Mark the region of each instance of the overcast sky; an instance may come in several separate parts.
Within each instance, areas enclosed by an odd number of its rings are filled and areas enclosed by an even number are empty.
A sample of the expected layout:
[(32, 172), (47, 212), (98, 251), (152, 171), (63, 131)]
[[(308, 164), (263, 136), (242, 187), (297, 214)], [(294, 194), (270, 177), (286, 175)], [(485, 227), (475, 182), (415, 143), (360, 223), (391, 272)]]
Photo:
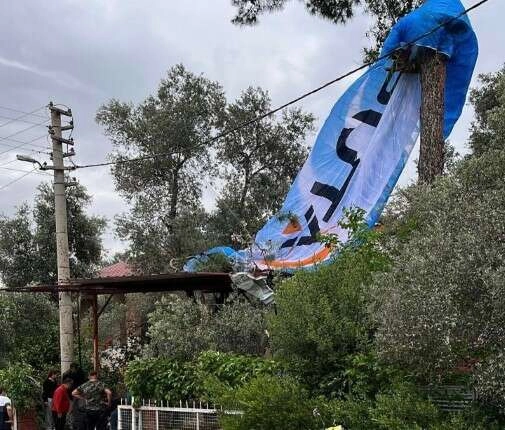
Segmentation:
[[(21, 143), (3, 138), (32, 125), (18, 122), (4, 125), (6, 118), (21, 115), (5, 107), (30, 113), (51, 101), (71, 106), (75, 120), (76, 162), (83, 164), (104, 160), (112, 146), (93, 120), (98, 107), (111, 98), (139, 102), (154, 91), (167, 69), (178, 63), (223, 85), (230, 101), (249, 85), (260, 86), (270, 91), (274, 105), (279, 105), (360, 64), (362, 47), (368, 44), (365, 34), (370, 19), (360, 15), (346, 26), (338, 26), (307, 14), (301, 2), (293, 1), (284, 12), (262, 17), (261, 25), (251, 28), (240, 28), (229, 23), (234, 11), (229, 0), (55, 0), (48, 2), (37, 0), (4, 1), (0, 4), (1, 45), (0, 60), (0, 188), (24, 173), (7, 169), (31, 170), (30, 164), (13, 161), (16, 153), (26, 153), (44, 160), (47, 156), (27, 151), (42, 149), (47, 143), (43, 126), (36, 126), (13, 137), (15, 141), (26, 142), (41, 137), (19, 149), (8, 148)], [(505, 62), (504, 0), (492, 0), (470, 15), (480, 42), (480, 54), (476, 73), (495, 71)], [(124, 246), (113, 236), (113, 216), (125, 210), (125, 205), (115, 191), (108, 168), (77, 171), (76, 176), (88, 188), (94, 199), (90, 212), (108, 217), (110, 226), (104, 244), (112, 253)], [(10, 214), (24, 201), (31, 201), (37, 184), (49, 176), (31, 174), (0, 191), (0, 212)], [(303, 101), (300, 106), (318, 116), (318, 129), (336, 100), (355, 76)], [(472, 111), (468, 105), (451, 138), (459, 152), (464, 153)], [(400, 182), (404, 185), (415, 178), (414, 155)], [(47, 111), (41, 110), (24, 120), (35, 123), (43, 122)], [(204, 196), (208, 207), (216, 196), (209, 189)], [(465, 7), (474, 4), (477, 0), (464, 0)]]

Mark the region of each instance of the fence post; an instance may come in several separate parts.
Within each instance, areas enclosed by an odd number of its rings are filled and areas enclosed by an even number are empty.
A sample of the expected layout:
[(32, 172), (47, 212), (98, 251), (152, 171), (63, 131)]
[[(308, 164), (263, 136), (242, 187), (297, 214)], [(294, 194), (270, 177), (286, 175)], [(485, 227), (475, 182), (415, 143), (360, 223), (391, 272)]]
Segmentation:
[(200, 415), (197, 411), (196, 416), (196, 430), (200, 430), (200, 428), (199, 415)]
[(157, 430), (159, 430), (159, 411), (160, 413), (159, 409), (156, 409), (156, 413), (155, 418), (156, 422), (155, 423), (156, 427), (154, 428)]
[[(118, 423), (118, 430), (123, 430), (122, 419), (122, 415), (121, 413), (122, 409), (118, 407), (117, 406)], [(121, 399), (121, 403), (122, 405), (122, 401)]]
[(132, 418), (132, 422), (131, 429), (133, 430), (137, 430), (136, 413), (136, 409), (135, 409), (132, 404), (132, 415), (131, 413)]

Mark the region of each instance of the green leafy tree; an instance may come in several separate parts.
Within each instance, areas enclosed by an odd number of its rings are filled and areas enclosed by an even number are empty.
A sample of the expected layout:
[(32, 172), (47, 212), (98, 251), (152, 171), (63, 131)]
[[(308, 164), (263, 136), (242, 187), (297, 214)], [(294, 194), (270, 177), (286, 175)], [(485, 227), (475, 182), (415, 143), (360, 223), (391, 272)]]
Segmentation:
[(12, 401), (13, 405), (17, 412), (21, 414), (41, 405), (40, 394), (40, 388), (33, 368), (26, 364), (16, 363), (0, 370), (0, 385), (5, 389)]
[(286, 361), (297, 375), (301, 376), (313, 391), (333, 397), (338, 397), (349, 391), (346, 370), (353, 355), (368, 352), (371, 347), (373, 324), (369, 317), (368, 308), (370, 302), (369, 289), (374, 273), (387, 269), (389, 261), (380, 248), (377, 233), (367, 229), (359, 212), (353, 211), (348, 214), (348, 220), (341, 224), (351, 229), (351, 239), (348, 245), (343, 247), (336, 244), (328, 237), (320, 238), (330, 246), (337, 246), (338, 254), (332, 263), (320, 267), (313, 271), (300, 271), (280, 285), (276, 292), (277, 314), (271, 317), (269, 327), (274, 357)]
[(481, 75), (481, 87), (470, 92), (476, 116), (469, 143), (474, 153), (452, 168), (447, 176), (438, 180), (433, 188), (415, 187), (404, 190), (390, 207), (384, 223), (390, 231), (385, 237), (390, 239), (385, 243), (394, 262), (391, 272), (379, 276), (377, 281), (376, 312), (379, 323), (377, 342), (382, 356), (411, 370), (428, 380), (453, 372), (456, 366), (477, 359), (481, 361), (477, 372), (478, 386), (483, 398), (492, 399), (500, 406), (505, 388), (499, 389), (494, 385), (501, 380), (502, 359), (501, 353), (505, 334), (503, 328), (505, 309), (502, 297), (505, 285), (503, 281), (504, 253), (502, 236), (505, 198), (505, 190), (503, 181), (505, 153), (504, 139), (505, 77), (503, 67), (498, 73)]
[(192, 360), (202, 351), (209, 349), (211, 342), (209, 327), (211, 316), (209, 310), (204, 306), (178, 296), (169, 297), (165, 296), (157, 303), (154, 311), (148, 317), (149, 326), (148, 331), (149, 344), (146, 351), (148, 356), (172, 358), (182, 360)]
[(23, 363), (29, 365), (38, 370), (46, 369), (59, 361), (58, 309), (55, 300), (48, 296), (37, 294), (24, 294), (0, 293), (0, 313), (2, 317), (2, 323), (0, 327), (0, 367), (7, 366), (11, 364)]
[(200, 353), (210, 349), (223, 352), (231, 352), (241, 354), (255, 354), (260, 355), (264, 354), (266, 344), (264, 311), (259, 307), (236, 300), (220, 306), (214, 313), (208, 307), (193, 300), (176, 296), (166, 296), (156, 303), (155, 310), (148, 316), (148, 333), (149, 343), (146, 349), (146, 355), (153, 357), (165, 357), (186, 360), (194, 359)]
[[(308, 0), (304, 2), (308, 12), (338, 24), (345, 24), (362, 8), (376, 20), (368, 33), (376, 45), (370, 49), (365, 49), (366, 56), (370, 59), (377, 55), (378, 50), (392, 26), (397, 19), (409, 12), (416, 6), (420, 4), (423, 0)], [(264, 13), (268, 13), (283, 9), (290, 0), (232, 0), (232, 4), (237, 8), (237, 13), (233, 20), (234, 23), (241, 25), (249, 25), (256, 24), (260, 15)]]
[[(51, 186), (45, 182), (38, 187), (38, 191), (33, 209), (26, 204), (21, 206), (13, 217), (1, 216), (0, 221), (0, 273), (4, 284), (9, 287), (21, 287), (31, 283), (54, 283), (57, 277), (56, 247), (54, 211), (54, 195)], [(93, 275), (101, 261), (103, 248), (101, 237), (107, 224), (104, 218), (86, 215), (85, 208), (91, 204), (91, 198), (82, 184), (66, 188), (68, 227), (71, 273), (73, 277), (83, 277)]]
[(411, 371), (428, 381), (453, 372), (457, 366), (474, 359), (482, 359), (502, 349), (505, 339), (504, 323), (505, 311), (504, 292), (505, 242), (503, 238), (505, 211), (505, 150), (488, 150), (484, 155), (467, 159), (450, 174), (436, 181), (431, 188), (417, 186), (404, 191), (389, 220), (385, 224), (391, 226), (392, 234), (386, 243), (393, 260), (392, 270), (376, 277), (376, 316), (378, 323), (377, 344), (382, 357)]
[(472, 90), (470, 94), (470, 100), (473, 105), (475, 113), (475, 120), (472, 125), (470, 140), (469, 144), (474, 154), (479, 155), (491, 149), (501, 149), (505, 148), (505, 65), (502, 69), (495, 73), (483, 74), (479, 76), (481, 86)]
[[(226, 102), (221, 86), (200, 75), (193, 74), (182, 65), (176, 65), (168, 71), (167, 75), (161, 82), (155, 95), (150, 96), (138, 105), (112, 100), (100, 108), (96, 117), (97, 122), (103, 126), (115, 149), (110, 158), (116, 162), (112, 170), (117, 189), (132, 207), (132, 211), (117, 218), (119, 236), (130, 242), (133, 259), (142, 270), (151, 272), (169, 269), (169, 263), (172, 257), (186, 256), (201, 249), (201, 226), (204, 213), (200, 204), (202, 176), (206, 176), (211, 166), (209, 138), (213, 136), (217, 119), (224, 108)], [(135, 162), (124, 161), (136, 157), (141, 159)]]
[[(224, 178), (226, 182), (223, 192), (217, 201), (217, 210), (211, 218), (211, 225), (216, 233), (218, 241), (229, 244), (233, 234), (250, 236), (254, 234), (268, 218), (278, 211), (289, 187), (307, 156), (308, 152), (304, 144), (306, 138), (313, 130), (314, 117), (300, 109), (285, 110), (279, 118), (270, 116), (250, 126), (227, 135), (219, 141), (217, 152), (217, 157), (221, 162), (226, 163)], [(221, 123), (222, 130), (230, 129), (253, 118), (260, 116), (271, 110), (271, 99), (268, 93), (260, 88), (248, 87), (235, 103), (228, 105)]]

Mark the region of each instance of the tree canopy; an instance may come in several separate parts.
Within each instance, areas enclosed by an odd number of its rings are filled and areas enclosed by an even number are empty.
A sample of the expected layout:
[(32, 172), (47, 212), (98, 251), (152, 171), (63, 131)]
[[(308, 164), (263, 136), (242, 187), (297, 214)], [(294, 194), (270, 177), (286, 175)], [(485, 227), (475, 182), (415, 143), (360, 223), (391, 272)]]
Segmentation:
[(472, 91), (471, 98), (476, 114), (469, 145), (475, 151), (454, 166), (446, 176), (438, 179), (432, 187), (414, 186), (402, 191), (384, 219), (388, 231), (386, 245), (393, 259), (392, 270), (377, 277), (376, 287), (378, 332), (377, 339), (379, 350), (385, 359), (399, 364), (428, 379), (453, 372), (459, 366), (480, 362), (488, 376), (486, 384), (491, 385), (490, 369), (500, 372), (503, 366), (496, 364), (505, 340), (503, 329), (505, 312), (503, 272), (505, 251), (503, 238), (505, 209), (505, 148), (503, 140), (503, 110), (505, 106), (504, 77), (503, 69), (498, 73), (481, 76), (481, 87)]
[(497, 73), (482, 74), (479, 77), (481, 86), (472, 90), (470, 94), (470, 100), (474, 108), (475, 114), (475, 119), (472, 124), (471, 133), (469, 144), (474, 154), (478, 155), (483, 153), (490, 149), (501, 149), (505, 148), (505, 65)]
[[(39, 186), (33, 209), (27, 204), (22, 205), (12, 217), (0, 216), (0, 273), (3, 283), (9, 287), (21, 287), (31, 283), (53, 283), (57, 277), (56, 248), (54, 210), (54, 195), (51, 186), (45, 182)], [(102, 259), (102, 235), (106, 225), (105, 218), (90, 216), (84, 211), (91, 202), (91, 197), (87, 192), (84, 186), (78, 185), (66, 188), (68, 228), (71, 272), (73, 277), (83, 277), (93, 275)]]
[[(304, 1), (307, 11), (313, 15), (327, 19), (337, 24), (344, 24), (351, 20), (358, 10), (362, 8), (376, 20), (368, 33), (374, 44), (371, 48), (365, 48), (366, 57), (371, 58), (375, 56), (393, 24), (401, 17), (409, 12), (416, 6), (420, 4), (423, 0), (309, 0)], [(236, 7), (237, 12), (232, 22), (241, 25), (252, 25), (257, 23), (261, 14), (282, 10), (290, 0), (232, 0), (232, 5)]]
[[(198, 238), (203, 212), (200, 200), (202, 191), (202, 177), (207, 176), (211, 166), (211, 145), (207, 142), (216, 130), (217, 121), (225, 106), (226, 101), (221, 86), (200, 75), (196, 75), (179, 64), (170, 69), (159, 85), (156, 94), (148, 97), (138, 105), (112, 100), (100, 108), (96, 116), (97, 122), (105, 127), (105, 132), (111, 139), (115, 149), (110, 158), (116, 162), (112, 170), (117, 189), (132, 207), (131, 213), (121, 215), (117, 220), (119, 236), (132, 244), (134, 261), (146, 272), (168, 270), (171, 258), (201, 250), (201, 243), (193, 238)], [(139, 162), (123, 162), (134, 157), (140, 158)]]
[[(250, 126), (227, 135), (219, 141), (217, 148), (217, 157), (223, 165), (222, 177), (226, 182), (222, 192), (216, 201), (217, 208), (210, 221), (213, 230), (221, 243), (231, 243), (232, 234), (252, 236), (268, 218), (278, 211), (291, 184), (308, 154), (305, 139), (313, 129), (314, 116), (299, 109), (284, 110), (279, 118), (270, 116)], [(221, 124), (223, 130), (230, 129), (250, 119), (263, 115), (271, 110), (271, 99), (268, 93), (260, 88), (249, 87), (235, 102), (227, 106)]]
[[(211, 142), (210, 138), (269, 111), (272, 105), (268, 92), (260, 88), (247, 88), (235, 103), (227, 104), (221, 85), (185, 69), (183, 65), (176, 65), (168, 71), (167, 77), (161, 81), (157, 93), (136, 106), (113, 99), (100, 108), (96, 118), (112, 141), (114, 148), (111, 158), (116, 163), (112, 169), (116, 187), (130, 205), (130, 210), (116, 218), (118, 236), (130, 243), (128, 254), (133, 264), (146, 273), (153, 273), (173, 270), (175, 262), (218, 244), (232, 245), (234, 234), (250, 236), (279, 208), (291, 182), (307, 156), (305, 139), (313, 128), (313, 116), (298, 109), (285, 110), (278, 117), (272, 116)], [(203, 206), (203, 186), (217, 180), (222, 187), (217, 197), (216, 208), (210, 215)]]

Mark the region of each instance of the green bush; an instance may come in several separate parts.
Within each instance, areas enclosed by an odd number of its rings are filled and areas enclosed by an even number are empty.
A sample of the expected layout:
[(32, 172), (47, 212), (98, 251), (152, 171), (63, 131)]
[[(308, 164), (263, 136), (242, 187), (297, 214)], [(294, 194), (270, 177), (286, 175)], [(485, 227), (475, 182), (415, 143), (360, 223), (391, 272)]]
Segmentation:
[(41, 388), (38, 386), (34, 371), (32, 367), (26, 364), (14, 364), (0, 370), (0, 386), (2, 386), (12, 401), (14, 406), (19, 413), (39, 406)]
[(161, 400), (169, 402), (177, 402), (192, 399), (196, 399), (199, 395), (199, 387), (192, 363), (185, 363), (172, 359), (160, 358), (162, 359), (152, 359), (138, 360), (130, 362), (125, 373), (125, 382), (131, 395), (140, 399), (146, 399)]
[(237, 300), (227, 303), (219, 308), (218, 312), (212, 312), (205, 306), (187, 298), (166, 296), (156, 303), (154, 311), (149, 314), (149, 327), (148, 331), (149, 343), (144, 352), (151, 357), (163, 357), (184, 360), (194, 360), (202, 352), (208, 350), (216, 350), (241, 354), (255, 354), (262, 355), (265, 350), (265, 322), (264, 311), (261, 307)]
[(241, 414), (223, 413), (220, 419), (223, 430), (291, 430), (295, 429), (304, 430), (320, 429), (323, 425), (313, 414), (313, 410), (316, 404), (309, 396), (308, 392), (296, 381), (288, 377), (260, 376), (235, 390), (231, 390), (220, 398), (221, 404), (229, 411), (240, 411)]
[(222, 383), (231, 388), (238, 387), (246, 383), (254, 377), (262, 375), (273, 375), (281, 371), (281, 366), (273, 360), (267, 360), (259, 357), (239, 355), (212, 351), (208, 351), (201, 354), (198, 358), (196, 364), (196, 368), (200, 378), (204, 379), (210, 376), (216, 378)]
[(385, 270), (389, 267), (389, 259), (384, 254), (379, 245), (377, 233), (367, 229), (354, 213), (350, 211), (348, 223), (342, 224), (351, 229), (351, 239), (350, 244), (339, 249), (339, 254), (332, 263), (312, 271), (299, 271), (291, 278), (281, 283), (276, 292), (277, 314), (271, 316), (269, 328), (274, 356), (287, 362), (294, 372), (308, 384), (314, 393), (321, 394), (334, 398), (341, 397), (348, 392), (346, 385), (346, 361), (352, 356), (359, 354), (368, 354), (371, 348), (374, 326), (369, 316), (368, 307), (371, 301), (368, 286), (372, 281), (374, 272)]
[[(45, 370), (59, 362), (58, 317), (58, 308), (56, 303), (47, 295), (19, 293), (20, 294), (4, 293), (0, 291), (0, 316), (2, 324), (0, 326), (0, 367), (5, 367), (12, 363), (27, 363), (38, 371)], [(33, 317), (43, 314), (44, 318)]]
[(208, 351), (201, 354), (195, 361), (185, 362), (179, 360), (163, 358), (138, 360), (130, 362), (125, 373), (125, 382), (130, 392), (134, 397), (146, 399), (173, 401), (196, 399), (214, 400), (217, 394), (227, 390), (241, 386), (256, 376), (277, 374), (280, 370), (280, 366), (273, 361), (251, 356), (245, 356)]
[(437, 424), (441, 419), (441, 415), (439, 409), (432, 403), (417, 392), (414, 386), (405, 384), (393, 388), (391, 393), (379, 394), (375, 405), (371, 413), (371, 420), (375, 423), (375, 427), (379, 430), (423, 430)]

